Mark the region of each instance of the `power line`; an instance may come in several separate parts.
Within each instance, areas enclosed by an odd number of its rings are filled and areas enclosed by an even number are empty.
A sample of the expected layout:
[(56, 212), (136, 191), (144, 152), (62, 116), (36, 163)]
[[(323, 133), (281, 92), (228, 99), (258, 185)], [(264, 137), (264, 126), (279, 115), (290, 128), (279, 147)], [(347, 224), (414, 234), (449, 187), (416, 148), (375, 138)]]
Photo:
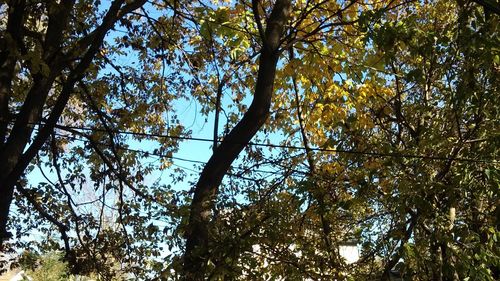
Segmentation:
[[(443, 156), (420, 155), (401, 153), (387, 153), (364, 151), (338, 149), (314, 147), (308, 148), (302, 146), (286, 145), (267, 143), (248, 142), (247, 145), (262, 147), (278, 148), (296, 150), (307, 150), (321, 152), (351, 154), (371, 157), (388, 158), (409, 158), (436, 161), (449, 161), (466, 162), (492, 164), (499, 164), (499, 161), (491, 159), (484, 160), (458, 157), (454, 158)], [(195, 137), (179, 136), (151, 133), (146, 133), (126, 131), (116, 130), (110, 130), (110, 132), (115, 134), (137, 136), (151, 138), (158, 138), (205, 142), (214, 143), (213, 139)], [(68, 131), (73, 130), (78, 130), (96, 132), (109, 132), (105, 129), (73, 126), (57, 124), (56, 128)], [(219, 143), (223, 142), (223, 140), (215, 140)], [(195, 161), (197, 160), (188, 160), (188, 162)], [(196, 162), (205, 163), (200, 161)]]
[[(147, 157), (150, 156), (154, 156), (160, 158), (166, 158), (174, 160), (187, 162), (197, 164), (206, 164), (206, 162), (202, 161), (184, 158), (174, 156), (158, 152), (154, 152), (137, 149), (126, 147), (118, 146), (117, 149), (127, 151), (138, 153), (142, 154)], [(73, 136), (70, 136), (58, 133), (54, 133), (55, 135), (66, 138), (69, 138), (76, 141), (89, 142), (90, 140)], [(274, 174), (274, 175), (278, 174), (282, 174), (275, 171), (269, 171), (257, 169), (252, 169), (253, 172), (261, 173)], [(196, 172), (195, 170), (186, 168), (176, 164), (172, 162), (172, 165), (191, 171)], [(112, 145), (100, 142), (96, 142), (96, 144), (110, 147)], [(248, 171), (247, 169), (239, 167), (233, 167), (240, 170)], [(299, 171), (294, 171), (297, 172)], [(236, 174), (231, 174), (234, 175)]]

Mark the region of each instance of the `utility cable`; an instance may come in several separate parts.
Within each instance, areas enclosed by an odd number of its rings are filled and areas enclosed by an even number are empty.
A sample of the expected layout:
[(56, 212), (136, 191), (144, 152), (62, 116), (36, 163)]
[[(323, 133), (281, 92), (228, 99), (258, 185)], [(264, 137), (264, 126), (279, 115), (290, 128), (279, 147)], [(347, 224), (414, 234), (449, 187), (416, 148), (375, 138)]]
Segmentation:
[[(371, 157), (388, 158), (399, 158), (418, 159), (436, 161), (450, 161), (480, 163), (489, 164), (500, 164), (500, 161), (493, 159), (488, 159), (482, 160), (478, 159), (455, 157), (457, 158), (452, 158), (444, 156), (420, 155), (401, 153), (388, 153), (352, 150), (315, 147), (308, 148), (300, 146), (266, 143), (248, 142), (247, 145), (263, 147), (277, 148), (295, 150), (304, 150), (308, 149), (312, 151), (345, 154), (351, 154)], [(205, 142), (214, 143), (213, 139), (194, 137), (169, 135), (161, 134), (125, 131), (117, 130), (112, 130), (111, 132), (116, 134), (136, 136), (148, 138), (158, 138)], [(78, 130), (96, 132), (108, 132), (107, 130), (98, 128), (82, 127), (57, 124), (56, 128), (67, 131), (74, 130)], [(217, 140), (218, 144), (224, 140)]]

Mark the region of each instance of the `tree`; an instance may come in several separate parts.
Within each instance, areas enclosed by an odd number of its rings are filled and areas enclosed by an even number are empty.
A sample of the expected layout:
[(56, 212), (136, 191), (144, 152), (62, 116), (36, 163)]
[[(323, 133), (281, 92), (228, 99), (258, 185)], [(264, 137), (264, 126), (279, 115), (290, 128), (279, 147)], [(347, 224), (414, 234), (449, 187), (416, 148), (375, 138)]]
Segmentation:
[[(105, 280), (117, 275), (117, 265), (138, 279), (231, 279), (288, 278), (387, 280), (395, 270), (405, 277), (417, 280), (454, 280), (477, 276), (485, 280), (497, 279), (498, 199), (498, 138), (493, 128), (498, 127), (498, 18), (490, 1), (316, 1), (236, 1), (232, 2), (178, 1), (155, 1), (118, 18), (114, 29), (101, 42), (85, 73), (79, 73), (63, 112), (49, 120), (59, 96), (82, 60), (67, 62), (50, 85), (43, 116), (30, 123), (53, 124), (45, 139), (38, 140), (41, 129), (27, 143), (40, 145), (27, 168), (45, 174), (38, 184), (21, 177), (15, 190), (15, 215), (10, 217), (17, 236), (30, 229), (39, 229), (46, 237), (37, 241), (17, 241), (17, 246), (47, 251), (65, 248), (68, 263), (74, 272), (96, 273)], [(184, 166), (177, 166), (174, 153), (182, 140), (191, 141), (189, 123), (175, 114), (184, 99), (202, 106), (197, 111), (213, 128), (213, 154), (208, 163), (197, 163), (190, 178)], [(20, 117), (26, 92), (37, 80), (33, 78), (46, 67), (35, 67), (36, 56), (20, 56), (12, 75), (12, 96), (9, 109), (15, 119)], [(64, 43), (58, 56), (91, 34), (100, 21), (87, 13), (90, 6), (96, 11), (108, 10), (92, 1), (73, 8)], [(344, 241), (359, 241), (362, 250), (359, 262), (348, 265), (338, 251)], [(26, 20), (27, 31), (23, 39), (28, 51), (37, 49), (33, 33), (46, 33), (49, 29), (35, 30), (36, 21)], [(48, 6), (27, 5), (28, 19), (50, 20)], [(168, 174), (157, 181), (150, 179), (158, 169)], [(12, 136), (15, 127), (11, 121), (5, 131)], [(186, 180), (192, 190), (179, 189)]]
[[(160, 74), (161, 63), (172, 58), (167, 42), (175, 41), (176, 32), (182, 33), (182, 29), (172, 28), (176, 23), (165, 18), (155, 21), (167, 35), (160, 37), (159, 32), (149, 28), (151, 23), (137, 20), (147, 18), (140, 9), (146, 1), (114, 1), (108, 4), (97, 1), (52, 1), (40, 3), (25, 1), (10, 1), (0, 7), (2, 13), (0, 51), (1, 78), (0, 91), (2, 108), (0, 157), (1, 199), (0, 225), (2, 236), (2, 252), (5, 239), (12, 234), (7, 232), (7, 219), (10, 219), (10, 229), (15, 231), (17, 247), (33, 248), (33, 241), (26, 243), (21, 239), (24, 229), (37, 228), (47, 236), (40, 248), (47, 251), (65, 249), (65, 258), (73, 273), (99, 272), (100, 276), (112, 276), (117, 270), (105, 261), (108, 257), (126, 264), (131, 241), (125, 226), (126, 220), (143, 225), (148, 218), (143, 214), (130, 221), (125, 217), (141, 205), (137, 203), (127, 204), (125, 198), (138, 196), (142, 202), (169, 196), (166, 192), (160, 196), (156, 190), (146, 195), (140, 182), (152, 169), (146, 165), (133, 165), (145, 154), (126, 149), (126, 138), (115, 131), (135, 127), (136, 132), (181, 134), (183, 127), (177, 126), (175, 116), (170, 117), (161, 115), (168, 110), (172, 94), (167, 93), (165, 86), (167, 79), (177, 79), (181, 74), (166, 75)], [(167, 154), (176, 149), (175, 141), (163, 140), (157, 154)], [(136, 239), (160, 235), (152, 228), (137, 228)], [(25, 176), (34, 170), (40, 172), (41, 183), (31, 183)], [(158, 245), (139, 245), (137, 252), (158, 251)], [(14, 215), (8, 216), (13, 196), (15, 201)], [(126, 56), (135, 58), (136, 62), (122, 61)], [(104, 206), (118, 206), (111, 211)], [(157, 114), (143, 117), (152, 111)], [(78, 130), (87, 126), (92, 130)]]
[[(321, 2), (307, 10), (309, 3), (305, 3), (306, 7), (293, 7), (295, 15), (290, 26), (297, 30), (285, 30), (292, 5), (286, 1), (277, 1), (274, 5), (270, 14), (267, 18), (265, 32), (261, 20), (260, 11), (263, 7), (259, 1), (252, 1), (252, 10), (257, 27), (257, 34), (261, 37), (262, 43), (259, 60), (259, 68), (255, 83), (254, 97), (252, 103), (241, 119), (227, 135), (218, 147), (214, 150), (214, 154), (204, 168), (196, 185), (191, 206), (190, 219), (186, 229), (186, 247), (184, 261), (184, 275), (187, 280), (202, 280), (207, 273), (206, 265), (210, 259), (209, 242), (210, 244), (209, 229), (211, 215), (222, 179), (232, 163), (238, 155), (267, 120), (273, 96), (273, 88), (276, 69), (280, 53), (284, 50), (291, 49), (296, 41), (302, 41), (334, 26), (345, 24), (341, 19), (338, 23), (330, 22), (334, 14), (342, 15), (343, 11), (347, 10), (354, 2), (349, 3), (344, 7), (336, 4), (326, 10), (325, 14), (318, 16), (322, 19), (319, 25), (312, 27), (310, 22), (314, 16), (309, 17), (309, 13), (313, 14), (323, 6), (329, 4)], [(303, 21), (310, 30), (306, 32), (301, 30)], [(299, 32), (305, 32), (298, 37)]]
[[(277, 112), (264, 127), (269, 130), (280, 130), (291, 138), (298, 132), (298, 138), (305, 150), (304, 159), (308, 165), (308, 179), (279, 189), (270, 183), (267, 188), (238, 188), (244, 194), (275, 194), (277, 203), (269, 202), (268, 209), (290, 204), (289, 218), (280, 221), (276, 213), (250, 214), (249, 208), (262, 208), (261, 198), (239, 210), (248, 214), (234, 216), (230, 223), (214, 219), (227, 227), (234, 225), (262, 233), (258, 234), (243, 231), (222, 233), (214, 226), (214, 235), (224, 235), (225, 248), (212, 250), (211, 256), (214, 270), (222, 271), (221, 275), (237, 276), (242, 262), (241, 257), (253, 244), (269, 245), (268, 257), (298, 267), (299, 274), (313, 276), (320, 267), (323, 274), (336, 275), (343, 264), (335, 261), (335, 255), (307, 269), (284, 247), (282, 256), (278, 256), (279, 243), (262, 242), (266, 235), (286, 244), (291, 234), (308, 233), (314, 243), (324, 240), (320, 247), (328, 257), (329, 239), (338, 242), (353, 236), (365, 242), (365, 265), (360, 265), (358, 274), (370, 274), (387, 279), (391, 270), (397, 268), (405, 275), (427, 279), (443, 279), (451, 280), (468, 276), (473, 268), (466, 265), (471, 260), (458, 258), (467, 247), (450, 246), (449, 238), (461, 236), (449, 233), (449, 225), (444, 217), (456, 224), (456, 206), (467, 206), (468, 195), (458, 198), (454, 195), (458, 190), (465, 191), (463, 175), (472, 172), (480, 174), (495, 168), (493, 135), (480, 137), (490, 125), (483, 124), (482, 114), (496, 114), (496, 108), (488, 103), (475, 104), (484, 98), (468, 96), (472, 84), (463, 82), (465, 63), (456, 53), (466, 53), (471, 44), (460, 41), (455, 45), (453, 36), (470, 33), (460, 21), (464, 14), (454, 3), (437, 1), (429, 5), (400, 6), (393, 2), (377, 11), (366, 11), (359, 16), (346, 41), (351, 50), (336, 49), (318, 33), (313, 42), (296, 42), (299, 48), (290, 48), (290, 59), (277, 74), (277, 111), (289, 111), (281, 116)], [(469, 71), (481, 73), (475, 80), (469, 76), (468, 81), (480, 80), (483, 88), (472, 92), (488, 95), (497, 92), (495, 51), (496, 18), (487, 21), (477, 12), (474, 20), (495, 26), (478, 30), (475, 36), (487, 38), (478, 49), (485, 50), (479, 57), (488, 63), (474, 65)], [(491, 183), (482, 182), (480, 190), (484, 190), (489, 216), (494, 216), (496, 195), (487, 191)], [(481, 276), (494, 279), (496, 258), (491, 258), (479, 268), (486, 268)], [(246, 166), (252, 166), (252, 162), (262, 163), (262, 150), (249, 148)], [(312, 227), (279, 233), (288, 227), (302, 224), (308, 218)], [(264, 225), (280, 225), (278, 232), (268, 231)], [(311, 155), (310, 144), (325, 152)], [(293, 167), (302, 161), (295, 159), (282, 166)], [(439, 258), (419, 263), (426, 254)], [(351, 232), (344, 231), (346, 224), (359, 227)], [(217, 254), (217, 251), (240, 251), (239, 254)], [(467, 9), (481, 10), (480, 6), (467, 3)], [(320, 255), (311, 252), (308, 260), (318, 260)], [(284, 142), (285, 154), (295, 148)], [(491, 143), (473, 147), (468, 144), (487, 141)], [(239, 205), (221, 201), (219, 207)], [(493, 237), (497, 231), (491, 228), (487, 237)], [(489, 247), (487, 256), (498, 257)], [(469, 104), (465, 111), (457, 103)], [(410, 242), (421, 236), (421, 244)], [(471, 221), (463, 220), (464, 225), (474, 225)], [(479, 158), (476, 153), (486, 156), (487, 161)], [(457, 111), (468, 113), (463, 116), (455, 115)], [(265, 222), (254, 219), (252, 215), (263, 218)], [(479, 116), (472, 108), (481, 108)], [(253, 179), (259, 186), (264, 180)], [(295, 115), (298, 120), (290, 118), (290, 111)], [(291, 199), (281, 202), (282, 195)], [(450, 247), (457, 251), (450, 255)], [(425, 270), (432, 273), (425, 278)], [(450, 187), (441, 190), (435, 186)], [(307, 212), (300, 211), (305, 204)], [(275, 270), (284, 270), (280, 264)], [(443, 13), (444, 9), (456, 13)], [(403, 257), (406, 264), (399, 263)], [(331, 156), (336, 151), (340, 156)], [(338, 80), (332, 79), (338, 73)]]
[(208, 225), (217, 194), (218, 187), (231, 164), (268, 118), (273, 93), (276, 68), (280, 53), (280, 46), (285, 24), (287, 23), (291, 8), (290, 0), (277, 0), (267, 21), (265, 31), (262, 26), (259, 14), (259, 4), (257, 0), (253, 2), (254, 15), (259, 27), (259, 33), (262, 38), (262, 47), (259, 60), (259, 68), (255, 85), (254, 97), (252, 103), (242, 118), (214, 151), (213, 155), (202, 171), (194, 192), (193, 201), (191, 205), (190, 220), (187, 227), (186, 246), (184, 265), (184, 272), (186, 280), (203, 280), (206, 273), (205, 268), (209, 258), (208, 252), (209, 234)]
[[(10, 205), (15, 185), (21, 186), (19, 182), (28, 166), (40, 150), (54, 129), (74, 91), (75, 84), (85, 78), (87, 72), (101, 49), (106, 34), (122, 19), (130, 12), (142, 6), (146, 1), (113, 1), (101, 20), (101, 24), (91, 25), (97, 22), (97, 18), (90, 16), (97, 8), (88, 2), (75, 3), (75, 1), (49, 2), (39, 5), (22, 1), (9, 1), (3, 13), (7, 15), (2, 36), (0, 55), (1, 76), (0, 101), (1, 105), (0, 146), (0, 157), (3, 161), (0, 167), (0, 175), (2, 194), (0, 205), (0, 230), (3, 239), (7, 237), (6, 226)], [(35, 135), (31, 137), (36, 124), (41, 124)], [(85, 16), (76, 22), (72, 21), (72, 17)]]

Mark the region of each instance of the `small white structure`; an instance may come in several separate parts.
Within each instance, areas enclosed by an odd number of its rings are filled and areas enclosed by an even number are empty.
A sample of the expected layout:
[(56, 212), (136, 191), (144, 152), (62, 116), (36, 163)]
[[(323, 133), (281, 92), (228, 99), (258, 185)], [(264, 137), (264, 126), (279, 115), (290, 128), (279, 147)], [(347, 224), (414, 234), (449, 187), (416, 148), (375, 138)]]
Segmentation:
[(357, 262), (359, 259), (360, 255), (358, 245), (359, 244), (355, 241), (344, 241), (346, 242), (339, 243), (339, 255), (345, 259), (347, 264), (351, 264)]
[(27, 276), (23, 270), (22, 270), (18, 272), (15, 276), (10, 279), (10, 281), (23, 281), (27, 280), (32, 281), (33, 279), (31, 277)]

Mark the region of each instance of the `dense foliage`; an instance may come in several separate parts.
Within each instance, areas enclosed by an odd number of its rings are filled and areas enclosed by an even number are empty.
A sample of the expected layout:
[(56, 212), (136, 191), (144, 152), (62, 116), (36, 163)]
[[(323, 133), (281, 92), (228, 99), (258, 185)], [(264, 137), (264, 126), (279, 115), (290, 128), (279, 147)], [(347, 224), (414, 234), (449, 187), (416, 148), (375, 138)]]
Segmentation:
[[(10, 209), (8, 228), (12, 238), (3, 242), (2, 251), (12, 248), (39, 254), (61, 249), (72, 274), (93, 276), (102, 280), (121, 279), (258, 280), (286, 278), (292, 280), (387, 280), (396, 273), (406, 280), (498, 280), (500, 273), (500, 178), (498, 154), (500, 146), (500, 34), (500, 4), (495, 1), (303, 0), (177, 1), (44, 1), (12, 0), (0, 5), (0, 143), (1, 216)], [(191, 123), (193, 118), (202, 119), (210, 132), (213, 156), (206, 164), (192, 152), (190, 168), (175, 153), (194, 149), (201, 141)], [(338, 248), (347, 242), (357, 244), (361, 252), (358, 262), (346, 263)]]

